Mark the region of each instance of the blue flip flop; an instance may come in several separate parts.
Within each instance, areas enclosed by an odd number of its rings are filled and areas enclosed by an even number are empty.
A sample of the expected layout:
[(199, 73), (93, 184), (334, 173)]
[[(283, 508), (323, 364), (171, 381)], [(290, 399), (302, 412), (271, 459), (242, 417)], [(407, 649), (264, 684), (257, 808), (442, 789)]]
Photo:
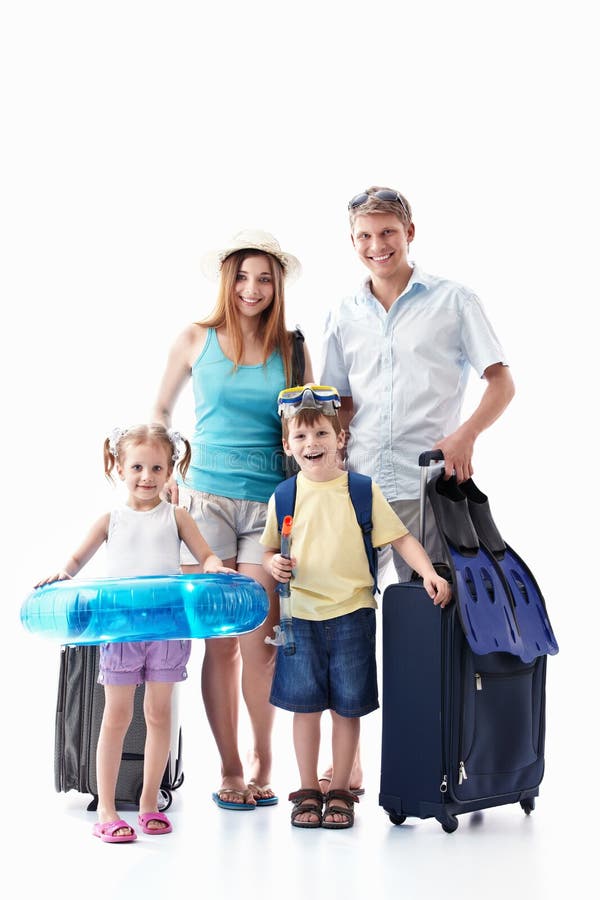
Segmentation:
[(225, 794), (235, 795), (243, 799), (249, 792), (248, 790), (244, 791), (233, 789), (227, 789), (223, 788), (212, 794), (212, 798), (216, 805), (224, 809), (239, 811), (247, 811), (256, 809), (256, 805), (243, 802), (233, 802), (225, 800), (224, 801), (220, 795)]
[(277, 805), (280, 799), (275, 795), (272, 797), (257, 797), (255, 793), (261, 793), (267, 790), (272, 790), (270, 785), (259, 786), (256, 782), (250, 781), (248, 784), (248, 788), (253, 794), (257, 806), (264, 807)]

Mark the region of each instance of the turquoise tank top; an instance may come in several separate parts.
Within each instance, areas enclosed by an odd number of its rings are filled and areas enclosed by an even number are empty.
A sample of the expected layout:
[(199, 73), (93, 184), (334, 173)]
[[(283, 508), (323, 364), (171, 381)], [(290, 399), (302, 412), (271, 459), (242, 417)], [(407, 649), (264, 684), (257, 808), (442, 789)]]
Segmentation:
[(232, 498), (266, 502), (284, 476), (283, 469), (280, 419), (277, 412), (277, 395), (285, 386), (283, 362), (279, 352), (273, 353), (265, 364), (234, 367), (233, 362), (222, 352), (215, 329), (208, 329), (205, 345), (192, 368), (192, 377), (196, 424), (192, 444), (192, 461), (184, 482), (195, 490)]

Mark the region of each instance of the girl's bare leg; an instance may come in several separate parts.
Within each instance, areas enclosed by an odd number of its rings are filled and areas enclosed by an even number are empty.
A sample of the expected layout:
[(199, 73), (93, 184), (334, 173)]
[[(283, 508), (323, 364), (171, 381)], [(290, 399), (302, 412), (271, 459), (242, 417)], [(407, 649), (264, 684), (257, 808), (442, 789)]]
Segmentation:
[[(145, 688), (144, 713), (147, 730), (144, 753), (144, 769), (143, 786), (139, 807), (140, 813), (156, 812), (158, 793), (167, 762), (170, 748), (173, 683), (147, 682)], [(146, 826), (160, 831), (167, 827), (163, 821), (150, 819)]]
[[(98, 822), (105, 823), (117, 821), (120, 817), (117, 812), (115, 802), (116, 787), (121, 761), (124, 739), (132, 718), (136, 685), (104, 685), (105, 703), (97, 747), (96, 764), (98, 791)], [(115, 832), (116, 836), (130, 834), (132, 829), (122, 828)]]

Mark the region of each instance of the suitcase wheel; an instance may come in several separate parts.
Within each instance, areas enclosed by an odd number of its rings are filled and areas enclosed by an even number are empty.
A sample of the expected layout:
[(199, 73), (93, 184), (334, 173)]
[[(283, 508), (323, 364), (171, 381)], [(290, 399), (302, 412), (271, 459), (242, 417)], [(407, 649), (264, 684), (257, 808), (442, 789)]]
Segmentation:
[(171, 806), (173, 797), (171, 791), (163, 787), (161, 787), (158, 794), (158, 810), (162, 812), (166, 810)]
[(458, 826), (458, 818), (454, 815), (449, 815), (443, 819), (438, 819), (444, 831), (445, 832), (450, 834), (457, 830)]
[(387, 812), (390, 820), (394, 825), (400, 825), (404, 823), (406, 819), (405, 815), (398, 814), (395, 810), (385, 809), (385, 812)]
[(521, 808), (522, 808), (526, 815), (530, 815), (535, 807), (535, 802), (534, 798), (529, 798), (524, 800), (520, 801)]

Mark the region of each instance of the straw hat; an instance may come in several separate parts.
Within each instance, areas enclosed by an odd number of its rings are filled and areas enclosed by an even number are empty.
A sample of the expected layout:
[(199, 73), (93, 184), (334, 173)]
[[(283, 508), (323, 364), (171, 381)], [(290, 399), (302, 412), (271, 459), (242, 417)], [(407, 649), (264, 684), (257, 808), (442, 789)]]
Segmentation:
[(201, 261), (201, 268), (206, 277), (214, 281), (218, 280), (223, 261), (230, 255), (238, 250), (249, 249), (258, 250), (271, 255), (278, 259), (283, 267), (287, 284), (299, 277), (302, 270), (299, 260), (291, 254), (283, 251), (274, 236), (268, 232), (256, 229), (245, 229), (235, 234), (229, 241), (227, 247), (219, 250), (214, 250), (204, 255)]

